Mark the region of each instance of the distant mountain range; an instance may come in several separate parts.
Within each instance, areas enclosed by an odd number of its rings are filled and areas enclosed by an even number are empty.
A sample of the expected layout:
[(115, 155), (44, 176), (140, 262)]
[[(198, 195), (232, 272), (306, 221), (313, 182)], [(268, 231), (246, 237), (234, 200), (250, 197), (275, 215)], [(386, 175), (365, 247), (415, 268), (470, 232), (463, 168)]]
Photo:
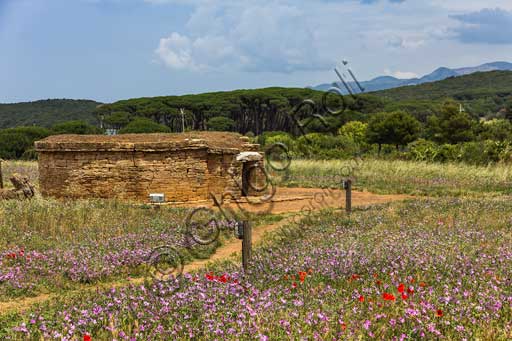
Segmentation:
[[(466, 67), (454, 69), (443, 67), (438, 68), (431, 73), (420, 78), (400, 79), (390, 76), (380, 76), (368, 81), (361, 81), (360, 84), (365, 90), (365, 92), (370, 92), (411, 85), (416, 85), (443, 80), (452, 77), (456, 77), (471, 74), (477, 72), (498, 71), (512, 71), (512, 63), (499, 61), (501, 62), (495, 62), (483, 64), (475, 67)], [(311, 87), (307, 87), (315, 90), (324, 91), (328, 90), (332, 85), (332, 83), (328, 84), (326, 83)], [(352, 87), (359, 92), (357, 85), (353, 82), (349, 82)], [(347, 93), (345, 86), (341, 85), (343, 92)]]

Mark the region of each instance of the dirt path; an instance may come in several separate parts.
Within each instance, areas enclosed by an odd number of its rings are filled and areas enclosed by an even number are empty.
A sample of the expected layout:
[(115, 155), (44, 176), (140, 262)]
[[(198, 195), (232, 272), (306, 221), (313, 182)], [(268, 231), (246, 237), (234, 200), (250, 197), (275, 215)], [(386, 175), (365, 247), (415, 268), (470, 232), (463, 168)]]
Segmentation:
[[(338, 189), (306, 188), (294, 188), (278, 187), (270, 202), (266, 202), (258, 204), (259, 198), (256, 197), (242, 198), (239, 203), (223, 203), (222, 206), (229, 206), (233, 208), (239, 208), (254, 213), (260, 213), (277, 214), (299, 212), (306, 210), (314, 211), (324, 208), (341, 208), (345, 207), (345, 191)], [(384, 195), (368, 192), (352, 191), (352, 206), (362, 206), (406, 199), (413, 197), (406, 195)], [(176, 203), (168, 203), (163, 205), (182, 207), (213, 206), (212, 200), (208, 201), (205, 200), (200, 202)], [(222, 198), (216, 198), (220, 201)]]
[[(324, 208), (344, 208), (344, 191), (335, 190), (328, 195), (319, 189), (289, 188), (284, 188), (276, 198), (270, 209), (268, 204), (256, 206), (246, 203), (240, 205), (245, 209), (252, 212), (263, 212), (276, 214), (289, 213), (289, 215), (279, 222), (254, 228), (252, 238), (253, 244), (257, 245), (261, 242), (265, 233), (272, 232), (289, 223), (295, 215), (306, 210), (318, 210)], [(101, 290), (133, 284), (139, 284), (144, 282), (143, 276), (120, 281), (101, 283), (94, 285), (85, 285), (81, 288), (68, 291), (61, 294), (53, 293), (24, 298), (11, 301), (0, 302), (0, 316), (9, 312), (22, 312), (33, 306), (63, 295), (74, 295), (87, 290)], [(232, 239), (227, 241), (212, 254), (209, 259), (192, 261), (184, 266), (184, 273), (194, 272), (204, 268), (213, 262), (237, 257), (240, 258), (241, 246), (241, 240)], [(412, 196), (400, 195), (380, 195), (367, 192), (360, 192), (352, 191), (353, 207), (404, 200)]]

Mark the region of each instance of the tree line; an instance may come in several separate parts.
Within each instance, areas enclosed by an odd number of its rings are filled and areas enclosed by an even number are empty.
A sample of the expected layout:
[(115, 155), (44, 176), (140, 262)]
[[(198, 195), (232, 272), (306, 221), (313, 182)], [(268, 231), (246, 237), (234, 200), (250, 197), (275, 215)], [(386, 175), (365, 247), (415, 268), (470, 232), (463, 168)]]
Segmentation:
[[(444, 151), (451, 149), (445, 146), (492, 141), (505, 144), (511, 141), (512, 98), (506, 82), (512, 73), (498, 73), (495, 84), (491, 89), (481, 90), (482, 82), (492, 76), (493, 72), (466, 76), (413, 87), (406, 87), (352, 97), (328, 94), (310, 89), (286, 88), (271, 88), (208, 93), (195, 95), (154, 97), (125, 100), (109, 104), (95, 104), (91, 116), (96, 124), (91, 124), (91, 120), (75, 120), (46, 127), (29, 126), (0, 130), (0, 158), (34, 158), (33, 141), (53, 134), (68, 133), (86, 134), (111, 132), (124, 133), (179, 132), (183, 130), (203, 130), (232, 131), (255, 137), (263, 144), (267, 138), (271, 140), (278, 136), (282, 139), (288, 139), (292, 146), (303, 145), (294, 151), (297, 155), (307, 157), (341, 157), (349, 151), (360, 154), (374, 152), (378, 155), (387, 155), (393, 151), (402, 153), (414, 147), (431, 150), (443, 146)], [(475, 110), (475, 105), (466, 105), (469, 100), (488, 101), (487, 109)], [(328, 114), (325, 107), (342, 109), (340, 114)], [(441, 88), (458, 99), (442, 97)], [(439, 159), (441, 155), (454, 155), (458, 153), (432, 152)], [(301, 142), (316, 140), (314, 149)], [(460, 79), (465, 79), (469, 86), (464, 90)], [(313, 105), (299, 105), (309, 99)], [(416, 152), (416, 158), (428, 152)]]

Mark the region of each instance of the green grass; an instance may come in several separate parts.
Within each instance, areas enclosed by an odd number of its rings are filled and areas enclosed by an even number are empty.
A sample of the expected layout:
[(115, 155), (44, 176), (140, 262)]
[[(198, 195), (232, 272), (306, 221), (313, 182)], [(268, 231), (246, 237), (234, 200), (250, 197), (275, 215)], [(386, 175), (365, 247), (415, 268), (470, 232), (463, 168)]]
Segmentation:
[[(0, 202), (0, 301), (51, 292), (63, 293), (80, 287), (85, 284), (105, 283), (124, 279), (130, 276), (145, 276), (146, 259), (154, 248), (164, 245), (172, 245), (179, 250), (185, 264), (195, 259), (207, 259), (226, 240), (234, 237), (234, 231), (226, 226), (227, 221), (238, 217), (233, 216), (223, 217), (218, 212), (217, 217), (222, 229), (221, 238), (207, 246), (195, 245), (191, 248), (187, 248), (182, 244), (185, 237), (185, 220), (192, 208), (176, 208), (165, 206), (156, 209), (149, 205), (143, 205), (116, 200), (94, 199), (70, 200), (59, 200), (37, 196), (31, 200), (5, 200)], [(13, 162), (3, 162), (4, 179), (15, 173), (26, 174), (37, 184), (37, 163), (17, 161)], [(256, 226), (279, 221), (283, 216), (247, 214), (243, 218), (249, 220)], [(194, 216), (194, 222), (199, 217)]]
[(138, 339), (177, 340), (222, 338), (226, 340), (255, 339), (283, 340), (294, 339), (367, 339), (390, 340), (404, 336), (408, 339), (485, 340), (509, 340), (512, 332), (511, 247), (510, 220), (512, 205), (509, 197), (486, 198), (426, 198), (373, 206), (366, 209), (357, 209), (349, 216), (333, 210), (314, 213), (298, 225), (291, 225), (288, 233), (278, 230), (267, 235), (265, 244), (254, 249), (250, 272), (242, 274), (239, 262), (219, 262), (195, 275), (187, 276), (182, 280), (180, 289), (170, 294), (176, 283), (150, 283), (122, 288), (61, 297), (25, 312), (0, 318), (0, 337), (37, 338), (59, 333), (78, 339), (86, 334), (95, 339), (113, 339), (125, 334)]
[(7, 161), (1, 161), (3, 184), (4, 182), (4, 188), (12, 188), (12, 184), (8, 179), (15, 173), (28, 176), (30, 180), (37, 188), (39, 184), (38, 183), (38, 166), (37, 162), (32, 161), (11, 160)]
[(278, 174), (278, 182), (286, 186), (323, 187), (327, 186), (340, 187), (341, 179), (349, 174), (354, 180), (354, 189), (386, 194), (396, 193), (403, 194), (437, 196), (485, 195), (503, 195), (512, 193), (512, 166), (504, 164), (492, 165), (486, 167), (449, 163), (433, 163), (393, 160), (364, 159), (359, 161), (349, 160), (293, 160), (288, 171), (284, 174)]

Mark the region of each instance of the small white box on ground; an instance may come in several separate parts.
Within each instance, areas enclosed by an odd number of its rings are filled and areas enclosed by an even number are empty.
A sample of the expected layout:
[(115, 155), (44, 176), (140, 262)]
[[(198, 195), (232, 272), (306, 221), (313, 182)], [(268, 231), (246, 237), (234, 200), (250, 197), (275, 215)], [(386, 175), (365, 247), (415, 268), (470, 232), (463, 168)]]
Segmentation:
[(151, 193), (150, 195), (149, 193), (150, 201), (153, 203), (161, 203), (165, 202), (165, 195), (162, 193)]

